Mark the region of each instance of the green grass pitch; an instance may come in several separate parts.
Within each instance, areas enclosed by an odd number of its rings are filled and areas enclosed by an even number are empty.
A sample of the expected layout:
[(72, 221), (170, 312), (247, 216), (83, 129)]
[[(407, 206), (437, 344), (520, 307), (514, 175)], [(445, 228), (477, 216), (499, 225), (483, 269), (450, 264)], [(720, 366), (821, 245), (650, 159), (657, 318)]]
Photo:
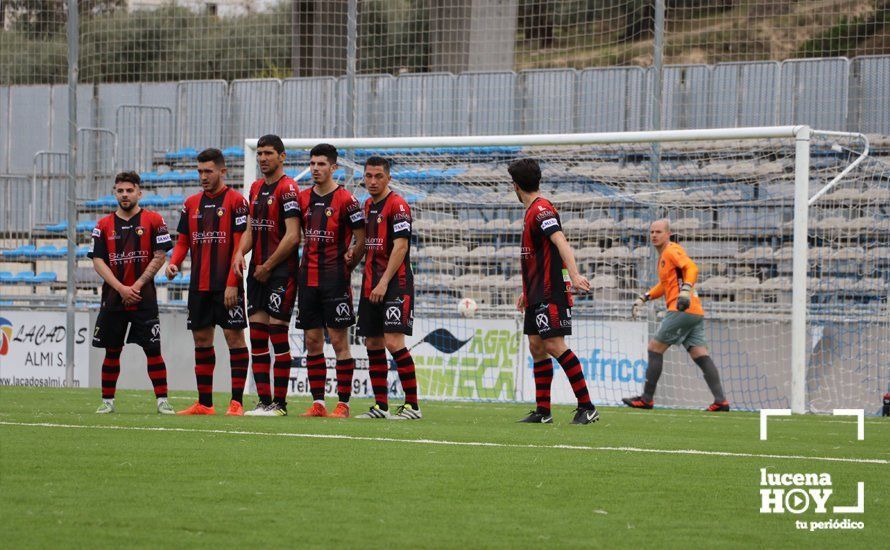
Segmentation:
[[(856, 421), (827, 416), (805, 416), (770, 420), (768, 441), (759, 441), (759, 415), (752, 413), (709, 414), (697, 411), (604, 409), (599, 424), (570, 426), (570, 407), (555, 407), (553, 425), (526, 425), (514, 423), (531, 407), (523, 404), (423, 403), (424, 421), (404, 422), (297, 418), (308, 401), (291, 401), (289, 418), (213, 417), (158, 417), (150, 392), (119, 391), (116, 414), (97, 417), (98, 390), (49, 390), (2, 388), (0, 397), (0, 538), (5, 548), (64, 547), (340, 547), (387, 548), (702, 547), (791, 547), (876, 548), (886, 545), (890, 512), (890, 421), (867, 417), (864, 441), (856, 441)], [(829, 472), (836, 505), (854, 505), (858, 480), (865, 483), (865, 514), (760, 514), (760, 468), (779, 473)], [(827, 517), (865, 522), (863, 530), (798, 531), (794, 521), (821, 521)], [(178, 410), (188, 405), (194, 394), (177, 393), (171, 401)], [(361, 400), (353, 404), (354, 415), (369, 405)], [(218, 410), (228, 401), (216, 395)]]

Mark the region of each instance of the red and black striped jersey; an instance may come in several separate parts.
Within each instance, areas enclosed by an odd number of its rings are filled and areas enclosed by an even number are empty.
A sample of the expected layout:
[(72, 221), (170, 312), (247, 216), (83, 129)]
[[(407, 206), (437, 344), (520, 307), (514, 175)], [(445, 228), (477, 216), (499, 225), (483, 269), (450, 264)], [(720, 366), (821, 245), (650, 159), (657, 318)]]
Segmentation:
[(409, 250), (394, 276), (388, 284), (387, 294), (414, 295), (413, 274), (410, 265), (410, 245), (412, 218), (410, 208), (403, 198), (394, 192), (391, 192), (377, 204), (370, 198), (366, 200), (364, 207), (366, 222), (366, 262), (363, 276), (362, 297), (369, 297), (371, 292), (378, 283), (386, 270), (393, 248), (395, 239), (403, 238), (409, 241)]
[(572, 299), (570, 289), (565, 276), (565, 266), (557, 248), (550, 238), (554, 233), (562, 231), (559, 215), (553, 205), (546, 198), (538, 197), (531, 204), (525, 213), (521, 245), (521, 260), (523, 291), (528, 305), (543, 303), (553, 303), (572, 306)]
[(338, 185), (333, 191), (323, 196), (316, 195), (314, 186), (301, 192), (299, 198), (304, 242), (299, 271), (299, 284), (314, 287), (348, 288), (350, 281), (350, 274), (344, 256), (352, 242), (353, 230), (364, 228), (364, 213), (356, 198), (342, 186)]
[[(285, 175), (275, 183), (267, 184), (263, 178), (253, 183), (249, 194), (250, 210), (250, 220), (253, 242), (251, 264), (258, 265), (264, 263), (275, 251), (286, 232), (285, 219), (302, 217), (299, 202), (299, 187), (293, 179)], [(296, 271), (298, 253), (294, 252), (289, 258), (276, 266), (272, 271), (273, 276), (291, 275)]]
[[(88, 257), (105, 260), (119, 282), (127, 286), (133, 285), (146, 270), (156, 251), (166, 251), (172, 248), (171, 238), (164, 220), (158, 213), (142, 209), (127, 221), (112, 213), (99, 220), (92, 233), (92, 245)], [(113, 311), (148, 309), (157, 309), (157, 298), (154, 280), (150, 279), (141, 289), (142, 300), (133, 306), (124, 306), (120, 296), (106, 281), (102, 288), (102, 308)]]
[(183, 205), (177, 230), (179, 239), (184, 239), (191, 255), (192, 268), (190, 284), (190, 290), (207, 291), (224, 291), (230, 277), (232, 260), (235, 249), (235, 234), (243, 233), (247, 228), (248, 205), (244, 195), (226, 186), (213, 195), (203, 192), (190, 196)]

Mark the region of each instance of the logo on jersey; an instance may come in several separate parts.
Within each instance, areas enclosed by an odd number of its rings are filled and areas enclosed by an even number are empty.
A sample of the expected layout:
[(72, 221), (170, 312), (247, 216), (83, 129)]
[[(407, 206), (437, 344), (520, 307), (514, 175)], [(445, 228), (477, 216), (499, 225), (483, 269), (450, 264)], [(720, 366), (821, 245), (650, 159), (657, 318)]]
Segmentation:
[(159, 234), (156, 238), (156, 242), (157, 244), (161, 244), (171, 242), (171, 236), (167, 233), (161, 233), (163, 234)]
[(350, 313), (350, 308), (348, 303), (343, 302), (336, 305), (336, 315), (339, 317), (348, 317)]
[(246, 224), (247, 218), (246, 214), (245, 216), (239, 216), (235, 218), (235, 225), (242, 225)]
[(101, 237), (101, 229), (97, 227), (95, 227), (92, 231), (92, 237), (99, 238)]
[(139, 262), (147, 259), (148, 255), (147, 251), (139, 250), (134, 251), (117, 253), (111, 252), (108, 255), (108, 259), (111, 264), (123, 264)]
[(387, 309), (386, 314), (386, 321), (392, 321), (401, 322), (401, 311), (397, 306), (392, 306)]
[(258, 230), (271, 230), (275, 228), (275, 223), (272, 219), (255, 218), (251, 218), (251, 225), (253, 229)]
[(159, 322), (155, 322), (152, 327), (151, 329), (151, 333), (152, 337), (151, 341), (158, 341), (160, 337), (160, 327)]
[(235, 319), (244, 319), (244, 312), (242, 306), (237, 306), (228, 310), (229, 318), (234, 320)]
[(332, 241), (334, 238), (334, 234), (332, 231), (322, 230), (307, 229), (305, 232), (306, 241), (311, 242)]
[(409, 222), (405, 221), (404, 222), (400, 222), (394, 225), (393, 227), (393, 231), (397, 233), (403, 231), (410, 231), (411, 226)]
[(135, 229), (135, 231), (138, 236), (142, 236), (144, 234), (144, 230), (141, 226), (137, 226)]
[(378, 215), (376, 220), (378, 225), (379, 224), (382, 223), (383, 219), (382, 215)]
[(228, 234), (224, 231), (206, 231), (204, 232), (192, 232), (191, 237), (192, 241), (199, 243), (206, 242), (225, 242)]
[(285, 203), (283, 207), (284, 212), (288, 212), (294, 210), (299, 210), (299, 205), (297, 202), (293, 201), (288, 201), (290, 202)]
[(541, 229), (544, 230), (554, 226), (559, 227), (559, 225), (558, 221), (554, 218), (548, 218), (541, 223)]
[(267, 201), (267, 204), (271, 206), (274, 202), (274, 197), (270, 196)]
[(327, 207), (324, 212), (327, 217), (331, 217), (333, 214), (333, 210), (331, 207)]
[(350, 220), (354, 223), (356, 223), (363, 220), (364, 218), (364, 213), (360, 210), (350, 215)]
[(269, 306), (272, 311), (276, 312), (280, 312), (281, 302), (281, 298), (280, 294), (272, 293), (269, 297)]
[(539, 330), (546, 330), (550, 328), (549, 319), (546, 313), (538, 313), (535, 318), (536, 324)]
[(218, 217), (222, 217), (225, 213), (225, 209), (221, 207), (217, 209), (217, 215)]

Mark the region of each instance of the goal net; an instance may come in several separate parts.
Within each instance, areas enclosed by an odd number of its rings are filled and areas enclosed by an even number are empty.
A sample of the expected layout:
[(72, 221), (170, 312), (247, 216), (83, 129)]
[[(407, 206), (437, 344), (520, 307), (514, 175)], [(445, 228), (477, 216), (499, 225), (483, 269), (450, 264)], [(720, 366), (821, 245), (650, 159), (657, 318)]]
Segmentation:
[[(657, 253), (648, 241), (649, 224), (668, 217), (673, 235), (700, 268), (696, 289), (705, 307), (708, 346), (734, 409), (789, 408), (819, 411), (839, 407), (875, 408), (890, 379), (881, 359), (890, 356), (887, 285), (890, 274), (890, 195), (888, 166), (867, 155), (867, 142), (860, 134), (810, 134), (806, 127), (532, 136), (286, 140), (289, 173), (308, 186), (308, 150), (321, 140), (335, 144), (341, 153), (337, 179), (363, 201), (368, 196), (361, 179), (363, 160), (374, 154), (392, 161), (393, 189), (407, 199), (414, 217), (411, 255), (416, 291), (414, 334), (409, 338), (422, 397), (430, 399), (534, 401), (532, 367), (515, 302), (521, 288), (519, 256), (524, 208), (515, 196), (506, 167), (514, 158), (535, 157), (543, 166), (542, 193), (554, 202), (581, 271), (591, 282), (591, 292), (574, 296), (573, 331), (567, 342), (581, 361), (593, 400), (601, 404), (619, 404), (622, 397), (640, 394), (647, 364), (647, 345), (665, 312), (663, 300), (649, 302), (646, 318), (634, 321), (629, 315), (634, 298), (657, 282)], [(700, 371), (682, 348), (669, 350), (656, 397), (659, 406), (702, 407), (712, 400)], [(359, 395), (371, 395), (360, 338), (352, 339), (358, 366), (354, 390)], [(574, 403), (572, 390), (555, 363), (553, 402)], [(246, 140), (245, 182), (255, 179), (254, 140)], [(469, 297), (479, 307), (471, 317), (459, 315), (458, 302)], [(305, 369), (296, 368), (297, 392), (307, 391)], [(302, 352), (302, 333), (291, 334), (296, 357)], [(394, 370), (389, 377), (394, 398), (401, 392)], [(361, 273), (356, 270), (352, 288), (359, 288)]]

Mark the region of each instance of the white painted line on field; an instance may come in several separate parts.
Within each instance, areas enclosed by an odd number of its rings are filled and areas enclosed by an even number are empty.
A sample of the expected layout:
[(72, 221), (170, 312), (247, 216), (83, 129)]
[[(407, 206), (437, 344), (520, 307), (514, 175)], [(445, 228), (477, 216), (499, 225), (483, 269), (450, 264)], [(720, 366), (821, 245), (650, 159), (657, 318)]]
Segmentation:
[(857, 419), (857, 440), (864, 440), (864, 409), (834, 409), (832, 413), (835, 416), (855, 416)]
[(0, 425), (22, 427), (111, 430), (157, 432), (192, 433), (225, 435), (254, 436), (338, 440), (431, 445), (502, 448), (574, 450), (612, 452), (710, 456), (744, 458), (761, 458), (803, 460), (871, 464), (890, 464), (890, 460), (882, 459), (832, 457), (746, 453), (689, 449), (657, 449), (633, 447), (619, 447), (605, 446), (517, 444), (479, 441), (460, 441), (357, 436), (338, 434), (320, 434), (281, 432), (261, 432), (253, 431), (160, 427), (101, 425), (84, 425), (49, 423), (33, 423), (0, 421)]
[(760, 412), (760, 440), (764, 441), (767, 440), (767, 422), (769, 416), (791, 416), (792, 412), (791, 409), (762, 409)]

